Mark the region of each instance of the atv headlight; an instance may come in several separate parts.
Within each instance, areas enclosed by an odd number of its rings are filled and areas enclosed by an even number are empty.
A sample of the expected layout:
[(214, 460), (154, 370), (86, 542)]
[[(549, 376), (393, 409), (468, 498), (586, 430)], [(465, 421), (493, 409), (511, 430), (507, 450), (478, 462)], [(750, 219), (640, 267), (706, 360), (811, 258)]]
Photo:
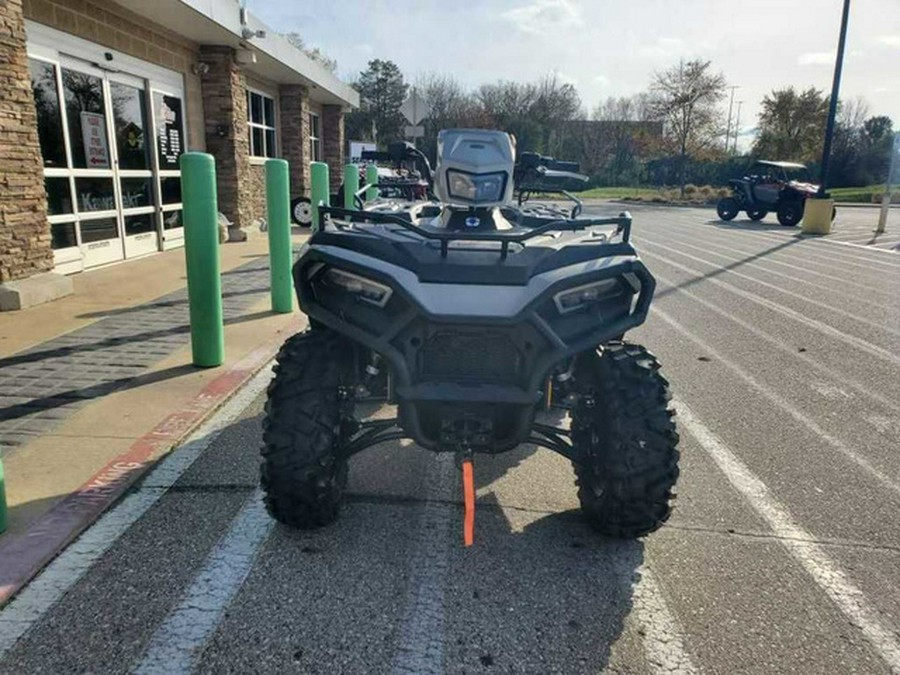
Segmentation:
[(507, 177), (505, 172), (478, 174), (471, 174), (449, 169), (447, 173), (448, 191), (451, 198), (463, 199), (471, 203), (488, 203), (501, 201)]
[(554, 302), (560, 314), (565, 314), (597, 302), (607, 300), (618, 296), (624, 291), (621, 282), (617, 279), (605, 279), (565, 290), (554, 295)]
[(330, 267), (321, 275), (322, 282), (327, 285), (338, 288), (354, 296), (361, 301), (383, 308), (389, 300), (393, 292), (391, 288), (385, 285), (364, 277), (336, 268)]

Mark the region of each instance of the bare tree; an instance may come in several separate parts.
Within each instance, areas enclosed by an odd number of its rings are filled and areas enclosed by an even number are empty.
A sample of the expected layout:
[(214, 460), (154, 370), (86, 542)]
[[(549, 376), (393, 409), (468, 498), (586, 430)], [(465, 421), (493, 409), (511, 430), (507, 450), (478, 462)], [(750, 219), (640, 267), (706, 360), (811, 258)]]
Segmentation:
[(723, 134), (722, 115), (718, 105), (725, 95), (726, 80), (723, 74), (711, 72), (711, 61), (693, 60), (687, 61), (681, 60), (678, 64), (655, 74), (652, 82), (650, 109), (653, 116), (664, 121), (666, 134), (675, 146), (679, 156), (679, 172), (681, 191), (683, 197), (688, 156), (708, 150)]

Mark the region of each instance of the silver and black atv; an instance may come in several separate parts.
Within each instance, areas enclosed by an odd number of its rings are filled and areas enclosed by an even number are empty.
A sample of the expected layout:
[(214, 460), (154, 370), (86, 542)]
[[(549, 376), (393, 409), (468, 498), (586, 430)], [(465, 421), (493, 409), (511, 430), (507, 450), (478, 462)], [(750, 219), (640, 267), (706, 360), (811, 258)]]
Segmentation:
[[(456, 453), (464, 465), (477, 453), (500, 453), (529, 442), (561, 454), (573, 462), (583, 512), (594, 528), (607, 535), (630, 538), (654, 531), (669, 517), (678, 470), (678, 440), (668, 386), (656, 358), (642, 346), (624, 341), (625, 331), (644, 323), (656, 283), (629, 241), (631, 219), (627, 212), (612, 218), (579, 218), (580, 203), (571, 212), (545, 205), (528, 207), (513, 202), (514, 176), (529, 183), (518, 188), (539, 193), (541, 185), (573, 178), (572, 165), (529, 154), (517, 167), (513, 138), (500, 131), (446, 130), (439, 134), (437, 167), (431, 180), (436, 200), (414, 202), (379, 199), (353, 210), (321, 206), (318, 226), (293, 268), (300, 308), (309, 316), (311, 329), (289, 338), (281, 349), (266, 408), (261, 478), (269, 511), (278, 521), (301, 528), (321, 527), (337, 517), (348, 476), (348, 459), (366, 448), (385, 441), (408, 437), (427, 450)], [(358, 419), (359, 408), (373, 399), (397, 405), (396, 419)], [(559, 408), (565, 421), (560, 427), (538, 422), (538, 411)]]

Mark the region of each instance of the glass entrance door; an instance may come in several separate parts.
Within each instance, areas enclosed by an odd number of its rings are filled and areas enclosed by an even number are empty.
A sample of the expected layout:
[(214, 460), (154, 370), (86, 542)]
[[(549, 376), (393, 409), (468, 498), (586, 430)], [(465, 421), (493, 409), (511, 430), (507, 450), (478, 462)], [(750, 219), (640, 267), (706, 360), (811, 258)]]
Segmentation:
[(163, 250), (183, 245), (184, 239), (180, 177), (180, 156), (185, 150), (183, 101), (181, 97), (172, 92), (167, 92), (154, 89), (151, 94), (157, 169), (157, 190)]
[(109, 87), (114, 133), (116, 175), (120, 204), (125, 257), (129, 258), (159, 251), (158, 225), (155, 206), (151, 155), (152, 131), (148, 122), (146, 93), (143, 81), (137, 78), (130, 78), (120, 74), (110, 74)]
[(110, 105), (107, 79), (104, 72), (76, 60), (61, 60), (60, 69), (66, 124), (75, 194), (79, 240), (84, 266), (90, 267), (124, 259), (124, 250), (120, 234), (120, 220), (118, 191), (114, 171), (114, 149), (110, 141)]

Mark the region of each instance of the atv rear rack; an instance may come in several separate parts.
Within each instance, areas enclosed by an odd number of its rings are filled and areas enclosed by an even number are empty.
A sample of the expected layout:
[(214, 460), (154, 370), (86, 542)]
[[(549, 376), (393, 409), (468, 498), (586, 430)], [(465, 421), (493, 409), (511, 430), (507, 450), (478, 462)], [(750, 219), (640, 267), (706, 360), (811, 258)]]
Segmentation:
[[(320, 206), (318, 229), (323, 230), (328, 215), (356, 222), (384, 223), (397, 225), (426, 239), (440, 241), (442, 258), (448, 257), (450, 241), (501, 242), (500, 259), (506, 260), (510, 244), (523, 242), (548, 232), (569, 231), (579, 231), (593, 226), (616, 225), (614, 236), (621, 234), (623, 244), (629, 244), (632, 219), (630, 213), (624, 211), (616, 217), (555, 220), (536, 227), (509, 232), (495, 232), (439, 231), (418, 226), (408, 219), (385, 213), (326, 206)], [(346, 229), (339, 220), (331, 219), (331, 223), (339, 229)]]

